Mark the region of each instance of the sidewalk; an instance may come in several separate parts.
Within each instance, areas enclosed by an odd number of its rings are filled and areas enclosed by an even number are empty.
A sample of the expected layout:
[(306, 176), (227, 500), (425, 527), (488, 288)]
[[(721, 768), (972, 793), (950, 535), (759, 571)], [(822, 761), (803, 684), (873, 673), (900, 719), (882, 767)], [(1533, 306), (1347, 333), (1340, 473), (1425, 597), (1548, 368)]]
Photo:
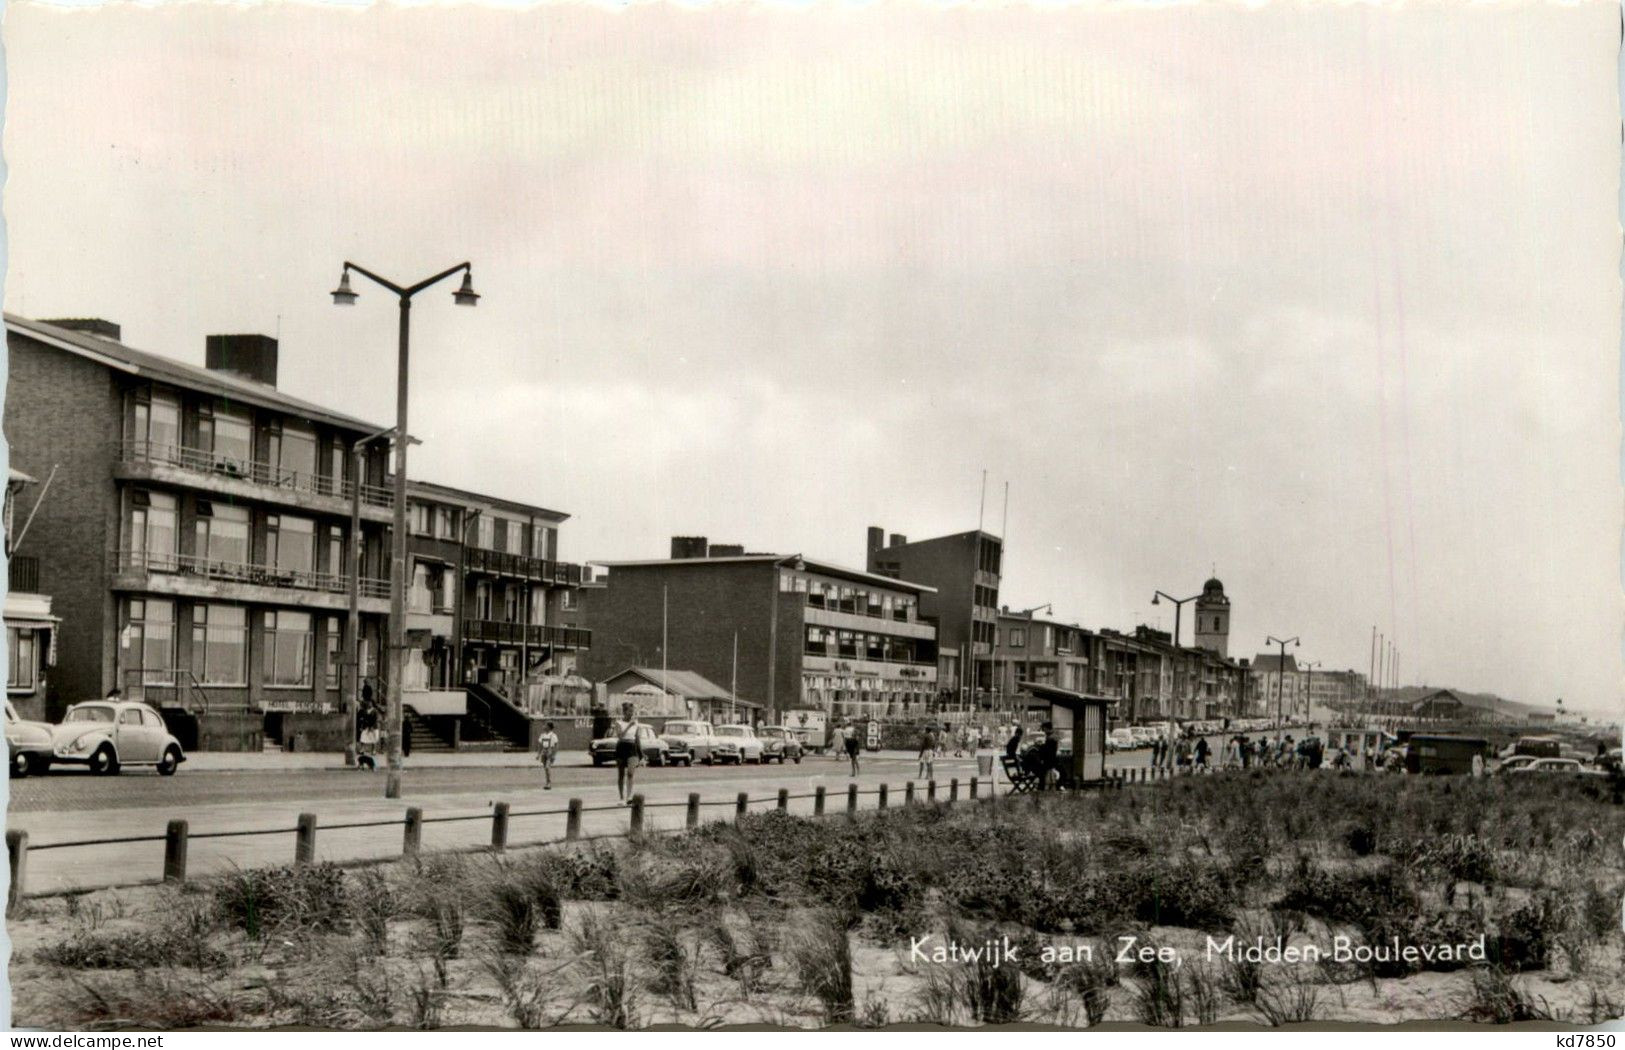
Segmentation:
[[(181, 768), (183, 773), (260, 772), (306, 770), (347, 770), (342, 752), (194, 752), (187, 755)], [(536, 766), (536, 757), (528, 752), (487, 752), (418, 753), (404, 759), (405, 768), (527, 768)], [(556, 767), (581, 767), (591, 765), (584, 752), (560, 753)], [(901, 751), (864, 752), (863, 759), (914, 759), (913, 753)], [(804, 758), (802, 765), (817, 768), (834, 762), (830, 757), (813, 755)], [(387, 766), (387, 757), (380, 755), (375, 757), (380, 769)]]

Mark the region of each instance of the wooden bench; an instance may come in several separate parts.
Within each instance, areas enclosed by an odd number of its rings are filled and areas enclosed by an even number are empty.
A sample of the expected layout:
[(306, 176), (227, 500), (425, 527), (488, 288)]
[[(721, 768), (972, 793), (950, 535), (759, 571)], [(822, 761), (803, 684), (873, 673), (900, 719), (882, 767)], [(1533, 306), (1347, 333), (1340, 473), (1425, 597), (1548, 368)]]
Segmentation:
[(1042, 785), (1041, 777), (1022, 766), (1019, 759), (1005, 754), (1001, 759), (1002, 768), (1011, 785), (1011, 793), (1029, 793), (1039, 790)]

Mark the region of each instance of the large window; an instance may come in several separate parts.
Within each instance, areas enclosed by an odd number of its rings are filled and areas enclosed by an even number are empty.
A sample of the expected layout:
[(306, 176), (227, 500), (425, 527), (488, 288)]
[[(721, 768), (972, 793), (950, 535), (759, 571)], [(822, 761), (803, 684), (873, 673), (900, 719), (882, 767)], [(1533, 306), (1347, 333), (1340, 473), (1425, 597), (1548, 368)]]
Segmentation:
[(162, 493), (138, 491), (133, 493), (129, 537), (129, 548), (134, 566), (173, 571), (177, 552), (177, 504), (174, 496)]
[(251, 464), (253, 432), (251, 417), (244, 413), (210, 408), (206, 406), (199, 411), (197, 447), (208, 454), (215, 468), (240, 475), (247, 475)]
[(495, 531), (496, 521), (488, 514), (477, 519), (476, 534), (476, 546), (485, 549), (495, 549)]
[(1009, 648), (1024, 648), (1026, 644), (1026, 630), (1022, 628), (1010, 628), (1008, 632)]
[(348, 572), (344, 556), (345, 552), (344, 531), (338, 526), (329, 526), (327, 532), (327, 559), (326, 572), (333, 576), (345, 576)]
[(275, 686), (309, 688), (312, 682), (313, 624), (311, 614), (284, 610), (274, 610), (266, 613), (266, 653), (265, 684)]
[(246, 610), (241, 606), (198, 604), (192, 611), (192, 654), (193, 672), (200, 683), (206, 685), (246, 685), (247, 647)]
[(417, 502), (409, 503), (410, 532), (415, 535), (426, 536), (433, 536), (434, 508), (428, 504)]
[(473, 618), (481, 620), (492, 620), (492, 600), (491, 585), (489, 581), (481, 580), (476, 583), (474, 599), (475, 610)]
[(154, 394), (148, 399), (136, 401), (134, 408), (133, 441), (145, 443), (148, 453), (161, 457), (171, 455), (180, 443), (180, 408), (177, 400), (170, 396), (162, 394)]
[(249, 561), (249, 512), (247, 508), (199, 500), (197, 507), (197, 518), (195, 528), (195, 555), (206, 562), (238, 565), (246, 565)]
[(512, 623), (521, 622), (521, 594), (519, 586), (510, 584), (503, 589), (503, 618), (505, 622)]
[(330, 616), (325, 619), (324, 644), (325, 685), (328, 690), (335, 690), (340, 688), (343, 661), (342, 650), (342, 636), (339, 617)]
[(281, 515), (272, 515), (267, 518), (267, 546), (266, 563), (281, 572), (309, 574), (314, 568), (315, 523), (310, 519)]
[(280, 483), (293, 484), (306, 484), (313, 480), (316, 473), (317, 451), (317, 439), (313, 432), (284, 428), (279, 433), (273, 432), (268, 446), (271, 454), (268, 458), (270, 465), (276, 469), (276, 478)]
[(38, 679), (37, 635), (33, 628), (7, 628), (9, 666), (7, 687), (14, 690), (31, 691), (37, 687)]
[(459, 539), (456, 527), (456, 517), (453, 508), (445, 506), (439, 506), (435, 508), (436, 525), (434, 534), (439, 538), (451, 540)]
[(122, 670), (138, 672), (141, 680), (146, 683), (161, 684), (172, 682), (175, 657), (174, 609), (172, 601), (158, 599), (130, 599), (127, 605), (127, 621), (120, 639), (120, 666)]

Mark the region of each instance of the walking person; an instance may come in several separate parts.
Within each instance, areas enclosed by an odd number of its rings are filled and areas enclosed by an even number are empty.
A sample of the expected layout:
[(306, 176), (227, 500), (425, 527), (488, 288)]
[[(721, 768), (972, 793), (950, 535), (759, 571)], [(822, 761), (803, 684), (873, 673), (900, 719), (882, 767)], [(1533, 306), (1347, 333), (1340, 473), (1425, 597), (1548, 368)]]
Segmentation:
[(614, 724), (613, 731), (616, 737), (617, 787), (621, 801), (629, 803), (634, 791), (635, 771), (642, 762), (639, 731), (642, 727), (636, 718), (634, 705), (629, 702), (622, 705), (622, 718)]
[(939, 745), (939, 739), (935, 725), (928, 724), (923, 731), (918, 759), (918, 779), (929, 781), (934, 778), (934, 761)]
[(551, 776), (551, 770), (555, 761), (559, 743), (554, 721), (546, 721), (544, 731), (538, 736), (537, 745), (538, 758), (544, 773), (544, 790), (552, 789)]
[(1199, 737), (1194, 748), (1194, 759), (1192, 772), (1201, 771), (1208, 772), (1208, 758), (1211, 750), (1206, 737)]
[(844, 748), (850, 764), (850, 775), (854, 777), (858, 776), (860, 772), (860, 765), (859, 758), (860, 744), (855, 726), (849, 720), (843, 728), (844, 738)]

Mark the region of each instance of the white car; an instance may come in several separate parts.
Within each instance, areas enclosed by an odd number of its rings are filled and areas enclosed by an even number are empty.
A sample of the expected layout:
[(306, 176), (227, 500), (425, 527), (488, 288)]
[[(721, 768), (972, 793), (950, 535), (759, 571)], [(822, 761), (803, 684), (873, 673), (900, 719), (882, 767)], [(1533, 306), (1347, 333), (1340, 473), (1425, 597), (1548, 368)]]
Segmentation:
[(53, 727), (46, 723), (22, 720), (9, 700), (5, 705), (5, 733), (11, 768), (10, 775), (18, 778), (47, 771), (52, 760), (52, 741)]
[(715, 755), (716, 761), (739, 763), (751, 762), (759, 763), (763, 762), (764, 747), (762, 741), (756, 737), (753, 729), (746, 724), (717, 726), (713, 730), (713, 734), (716, 739)]
[(715, 760), (716, 739), (709, 723), (702, 721), (668, 721), (658, 735), (667, 743), (669, 751), (668, 756), (671, 763), (692, 766), (696, 760), (710, 766)]
[(75, 704), (68, 709), (62, 722), (52, 729), (52, 763), (85, 765), (95, 774), (115, 775), (125, 766), (154, 766), (161, 775), (172, 776), (185, 757), (179, 742), (170, 732), (158, 712), (140, 702), (103, 700)]
[(1137, 746), (1132, 730), (1125, 728), (1118, 728), (1110, 731), (1107, 738), (1107, 747), (1109, 751), (1130, 750)]

